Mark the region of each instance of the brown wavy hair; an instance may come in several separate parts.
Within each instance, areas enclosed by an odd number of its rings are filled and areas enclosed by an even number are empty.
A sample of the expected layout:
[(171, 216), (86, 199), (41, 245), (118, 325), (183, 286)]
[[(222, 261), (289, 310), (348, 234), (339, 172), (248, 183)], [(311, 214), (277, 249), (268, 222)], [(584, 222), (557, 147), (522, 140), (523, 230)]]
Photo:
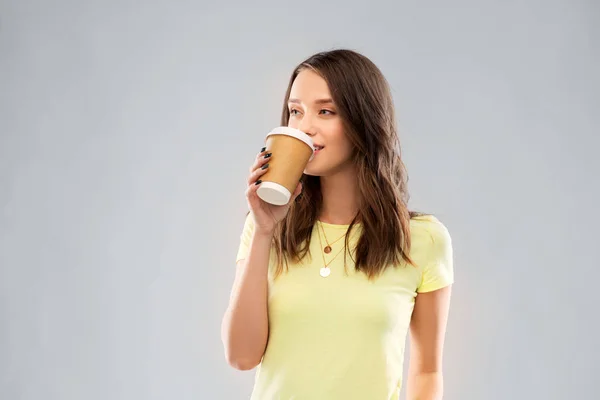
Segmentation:
[[(347, 249), (351, 232), (358, 222), (362, 225), (362, 231), (355, 248), (350, 255), (354, 260), (356, 270), (363, 272), (372, 280), (388, 266), (397, 266), (403, 261), (414, 265), (408, 255), (410, 250), (410, 219), (419, 214), (408, 211), (407, 173), (402, 161), (393, 101), (388, 82), (375, 64), (366, 57), (352, 50), (339, 49), (315, 54), (298, 65), (292, 73), (285, 96), (281, 122), (282, 126), (287, 126), (290, 115), (287, 105), (293, 82), (301, 71), (308, 69), (318, 73), (327, 83), (337, 110), (343, 122), (345, 134), (353, 146), (353, 161), (357, 170), (357, 179), (360, 190), (359, 211), (351, 223), (345, 238)], [(297, 263), (308, 254), (312, 231), (322, 208), (322, 197), (319, 177), (302, 175), (303, 193), (291, 206), (286, 218), (279, 223), (274, 238), (274, 242), (277, 258), (276, 276), (280, 275), (290, 259)]]

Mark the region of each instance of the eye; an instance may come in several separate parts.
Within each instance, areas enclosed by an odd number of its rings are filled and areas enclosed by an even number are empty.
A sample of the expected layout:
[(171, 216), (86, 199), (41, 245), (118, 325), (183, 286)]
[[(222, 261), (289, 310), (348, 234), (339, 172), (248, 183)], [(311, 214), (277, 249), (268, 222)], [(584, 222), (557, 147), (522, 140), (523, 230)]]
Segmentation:
[(323, 109), (319, 111), (321, 112), (319, 113), (324, 113), (326, 115), (331, 115), (336, 114), (333, 111), (325, 109)]
[(290, 114), (291, 115), (297, 115), (298, 112), (300, 112), (296, 109), (292, 108), (292, 110), (291, 108), (289, 112)]

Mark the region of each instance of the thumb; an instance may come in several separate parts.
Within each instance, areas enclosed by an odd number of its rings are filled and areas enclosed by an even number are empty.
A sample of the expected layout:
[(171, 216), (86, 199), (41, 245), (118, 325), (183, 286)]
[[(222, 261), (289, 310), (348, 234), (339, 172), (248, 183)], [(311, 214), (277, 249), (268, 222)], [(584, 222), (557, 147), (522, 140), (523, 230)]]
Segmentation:
[(300, 182), (299, 182), (292, 196), (292, 201), (296, 200), (297, 197), (302, 193), (303, 187), (302, 183)]

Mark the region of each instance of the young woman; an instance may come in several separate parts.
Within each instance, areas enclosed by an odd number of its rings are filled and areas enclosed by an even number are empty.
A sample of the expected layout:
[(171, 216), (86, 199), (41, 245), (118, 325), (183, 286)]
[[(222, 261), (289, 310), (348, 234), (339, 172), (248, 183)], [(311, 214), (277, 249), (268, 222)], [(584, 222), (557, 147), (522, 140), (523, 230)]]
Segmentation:
[(408, 212), (406, 174), (401, 159), (392, 98), (387, 82), (377, 67), (365, 56), (349, 50), (336, 50), (317, 54), (302, 62), (292, 74), (285, 98), (281, 124), (302, 130), (312, 137), (317, 149), (288, 205), (271, 206), (257, 197), (256, 191), (271, 159), (278, 156), (261, 150), (251, 167), (246, 195), (250, 212), (246, 219), (237, 256), (237, 269), (229, 306), (223, 319), (222, 337), (228, 362), (236, 369), (248, 370), (258, 366), (252, 400), (290, 399), (305, 400), (380, 400), (397, 399), (401, 388), (406, 337), (410, 332), (410, 359), (407, 383), (407, 399), (440, 400), (443, 392), (442, 359), (453, 272), (451, 239), (445, 227), (436, 217)]

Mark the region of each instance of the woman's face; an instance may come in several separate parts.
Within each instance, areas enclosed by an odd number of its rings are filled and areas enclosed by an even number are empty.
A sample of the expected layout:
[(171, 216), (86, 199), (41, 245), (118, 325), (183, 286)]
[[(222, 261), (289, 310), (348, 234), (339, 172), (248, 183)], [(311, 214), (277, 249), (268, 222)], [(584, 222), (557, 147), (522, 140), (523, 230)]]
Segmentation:
[(304, 172), (308, 175), (319, 176), (329, 176), (351, 166), (352, 146), (345, 134), (341, 118), (338, 114), (326, 81), (314, 71), (306, 69), (299, 73), (293, 83), (288, 102), (288, 107), (290, 114), (288, 126), (301, 130), (311, 136), (317, 149), (313, 158), (308, 164)]

